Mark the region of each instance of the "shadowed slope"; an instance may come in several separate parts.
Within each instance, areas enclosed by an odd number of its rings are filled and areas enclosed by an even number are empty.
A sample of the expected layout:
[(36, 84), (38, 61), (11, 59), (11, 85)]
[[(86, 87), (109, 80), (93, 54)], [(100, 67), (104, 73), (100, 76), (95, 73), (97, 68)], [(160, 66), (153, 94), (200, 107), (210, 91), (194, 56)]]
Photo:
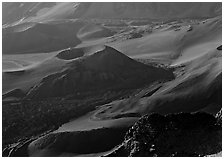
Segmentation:
[(30, 27), (24, 30), (16, 31), (15, 31), (18, 26), (14, 26), (13, 28), (7, 28), (3, 29), (3, 54), (12, 54), (25, 53), (29, 53), (48, 52), (66, 48), (73, 46), (75, 46), (81, 42), (77, 37), (75, 33), (84, 25), (82, 22), (78, 21), (69, 21), (67, 22), (60, 23), (60, 22), (55, 24), (47, 23), (37, 23)]
[(171, 71), (166, 70), (145, 65), (134, 60), (128, 57), (114, 49), (110, 47), (106, 46), (104, 50), (95, 53), (91, 55), (82, 57), (67, 64), (67, 68), (58, 73), (52, 74), (46, 77), (38, 84), (32, 89), (28, 92), (27, 98), (43, 98), (61, 96), (65, 96), (71, 94), (75, 95), (87, 91), (92, 91), (96, 89), (100, 89), (104, 90), (111, 89), (120, 89), (133, 88), (158, 80), (168, 80), (174, 78), (174, 77)]

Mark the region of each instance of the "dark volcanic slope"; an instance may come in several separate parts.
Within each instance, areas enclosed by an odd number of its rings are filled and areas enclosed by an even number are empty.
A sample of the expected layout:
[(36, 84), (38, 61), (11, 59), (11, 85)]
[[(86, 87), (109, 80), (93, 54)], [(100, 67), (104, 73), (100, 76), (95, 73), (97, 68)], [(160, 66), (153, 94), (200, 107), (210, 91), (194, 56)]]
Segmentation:
[(70, 94), (77, 95), (88, 92), (99, 90), (111, 90), (131, 88), (135, 88), (142, 85), (150, 83), (157, 80), (167, 80), (175, 78), (171, 71), (153, 67), (145, 65), (134, 60), (128, 57), (114, 49), (110, 47), (106, 46), (102, 51), (99, 51), (91, 55), (82, 57), (68, 63), (67, 68), (57, 73), (52, 74), (46, 77), (38, 84), (30, 90), (27, 96), (29, 98), (45, 98), (50, 97), (65, 96)]
[(209, 114), (203, 113), (196, 113), (192, 114), (188, 113), (181, 113), (179, 114), (171, 114), (164, 116), (157, 114), (146, 115), (141, 118), (127, 133), (123, 144), (124, 145), (108, 156), (154, 156), (163, 157), (180, 156), (184, 157), (203, 156), (212, 154), (220, 152), (222, 149), (222, 130), (221, 125), (222, 125), (219, 121), (219, 117), (215, 118), (215, 117)]

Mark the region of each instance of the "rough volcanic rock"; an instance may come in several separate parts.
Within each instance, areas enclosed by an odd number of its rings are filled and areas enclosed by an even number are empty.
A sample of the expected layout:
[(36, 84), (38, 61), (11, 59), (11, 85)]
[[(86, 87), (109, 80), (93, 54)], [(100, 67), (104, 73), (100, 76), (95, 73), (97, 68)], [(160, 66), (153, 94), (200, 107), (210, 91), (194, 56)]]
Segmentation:
[(217, 124), (221, 126), (222, 124), (222, 110), (221, 110), (216, 114)]
[[(112, 156), (152, 156), (165, 157), (174, 156), (183, 156), (187, 157), (196, 156), (204, 156), (217, 153), (222, 150), (222, 129), (220, 124), (217, 124), (217, 120), (219, 120), (219, 117), (217, 118), (212, 115), (205, 113), (200, 112), (196, 113), (189, 113), (171, 114), (164, 116), (157, 114), (146, 115), (141, 118), (137, 123), (130, 128), (125, 137), (122, 147), (108, 156)], [(221, 116), (219, 112), (219, 116)]]
[(221, 44), (218, 48), (217, 46), (217, 50), (222, 50), (222, 46)]

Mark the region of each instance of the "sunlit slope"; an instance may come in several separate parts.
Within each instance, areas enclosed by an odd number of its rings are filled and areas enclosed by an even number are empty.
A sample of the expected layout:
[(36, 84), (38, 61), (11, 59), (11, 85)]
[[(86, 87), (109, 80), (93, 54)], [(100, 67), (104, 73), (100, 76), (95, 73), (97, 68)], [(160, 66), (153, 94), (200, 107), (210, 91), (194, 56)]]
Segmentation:
[(62, 69), (63, 69), (63, 67), (66, 63), (63, 61), (56, 58), (51, 58), (53, 59), (48, 59), (42, 62), (36, 64), (21, 68), (16, 68), (15, 70), (11, 70), (3, 72), (2, 77), (3, 82), (3, 86), (2, 88), (3, 94), (7, 92), (11, 91), (14, 89), (20, 89), (25, 92), (29, 90), (32, 86), (41, 80), (46, 76), (52, 73), (57, 72)]
[(187, 61), (191, 60), (198, 56), (207, 52), (211, 48), (221, 45), (222, 40), (221, 35), (222, 30), (221, 29), (221, 17), (216, 17), (218, 18), (209, 19), (204, 22), (200, 22), (199, 24), (189, 25), (185, 25), (181, 24), (180, 30), (169, 29), (170, 26), (165, 26), (166, 29), (157, 29), (159, 30), (154, 29), (152, 33), (141, 38), (134, 39), (128, 40), (121, 42), (115, 42), (108, 44), (119, 50), (125, 54), (132, 57), (139, 58), (145, 58), (145, 59), (149, 58), (154, 59), (163, 60), (171, 64), (180, 64)]
[(182, 45), (181, 49), (180, 56), (178, 59), (173, 62), (173, 65), (177, 65), (187, 61), (189, 61), (195, 58), (207, 53), (211, 48), (214, 48), (222, 44), (222, 22), (221, 17), (216, 17), (218, 18), (209, 19), (203, 22), (199, 25), (193, 25), (192, 27), (192, 31), (191, 31), (187, 34), (185, 36), (182, 40)]
[(115, 32), (112, 31), (104, 27), (95, 25), (90, 23), (88, 24), (87, 24), (83, 27), (81, 28), (77, 34), (78, 37), (83, 41), (88, 40), (92, 40), (104, 37), (108, 37), (112, 36)]

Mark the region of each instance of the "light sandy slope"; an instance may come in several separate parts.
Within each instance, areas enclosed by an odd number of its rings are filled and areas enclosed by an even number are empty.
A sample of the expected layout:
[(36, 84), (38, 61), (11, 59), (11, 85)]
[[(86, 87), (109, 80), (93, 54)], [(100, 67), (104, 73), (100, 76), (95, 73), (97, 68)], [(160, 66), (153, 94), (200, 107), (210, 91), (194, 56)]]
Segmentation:
[(8, 71), (13, 69), (16, 70), (18, 68), (20, 68), (35, 64), (43, 61), (53, 56), (55, 56), (56, 53), (57, 55), (57, 51), (55, 52), (47, 53), (27, 54), (9, 55), (3, 55), (2, 60), (3, 61), (2, 68), (3, 66), (2, 70), (3, 72)]
[(113, 35), (115, 33), (110, 30), (102, 26), (93, 24), (94, 23), (89, 23), (89, 24), (87, 23), (86, 25), (81, 28), (77, 34), (77, 37), (83, 41), (90, 40), (94, 40), (104, 37), (109, 37)]
[(11, 70), (3, 72), (2, 78), (3, 82), (3, 89), (2, 87), (3, 94), (14, 89), (20, 89), (25, 92), (31, 88), (34, 85), (40, 81), (46, 76), (47, 76), (52, 73), (57, 72), (60, 70), (62, 70), (64, 65), (66, 64), (66, 62), (57, 58), (50, 58), (52, 59), (48, 59), (36, 64), (30, 65), (29, 66), (13, 70)]
[(176, 31), (168, 29), (169, 30), (156, 30), (152, 33), (144, 37), (136, 39), (126, 40), (128, 41), (110, 43), (110, 45), (124, 53), (129, 56), (139, 58), (147, 58), (164, 59), (169, 62), (175, 64), (181, 64), (181, 63), (192, 59), (202, 54), (207, 52), (208, 49), (216, 47), (220, 45), (222, 41), (221, 34), (221, 16), (216, 18), (210, 19), (203, 23), (192, 25), (192, 31), (188, 31), (190, 26), (186, 25), (181, 27), (181, 30)]
[(175, 33), (177, 32), (171, 31), (165, 31), (163, 32), (156, 32), (149, 35), (145, 37), (137, 39), (129, 40), (123, 42), (119, 42), (111, 43), (110, 45), (123, 52), (129, 56), (139, 58), (149, 58), (155, 56), (161, 56), (169, 60), (169, 56), (178, 51), (178, 47), (180, 44), (178, 40), (182, 36), (181, 32)]
[(109, 42), (110, 38), (99, 39), (97, 40), (84, 41), (76, 47), (80, 48), (97, 45), (101, 45), (107, 43), (107, 45), (111, 46), (122, 52), (127, 55), (134, 58), (153, 59), (160, 61), (163, 61), (169, 64), (176, 65), (186, 62), (195, 58), (207, 52), (211, 48), (221, 45), (222, 40), (221, 35), (221, 17), (217, 17), (189, 25), (189, 22), (181, 23), (179, 21), (180, 29), (175, 30), (175, 24), (166, 24), (160, 27), (154, 27), (152, 33), (146, 35), (141, 38), (130, 39), (122, 41)]
[(172, 63), (174, 64), (172, 65), (177, 65), (182, 63), (193, 59), (207, 53), (211, 48), (214, 48), (222, 44), (222, 29), (221, 24), (222, 22), (221, 17), (217, 17), (217, 18), (210, 19), (203, 23), (203, 22), (199, 25), (193, 25), (192, 27), (193, 29), (189, 33), (185, 35), (184, 39), (182, 39), (182, 44), (180, 57)]

